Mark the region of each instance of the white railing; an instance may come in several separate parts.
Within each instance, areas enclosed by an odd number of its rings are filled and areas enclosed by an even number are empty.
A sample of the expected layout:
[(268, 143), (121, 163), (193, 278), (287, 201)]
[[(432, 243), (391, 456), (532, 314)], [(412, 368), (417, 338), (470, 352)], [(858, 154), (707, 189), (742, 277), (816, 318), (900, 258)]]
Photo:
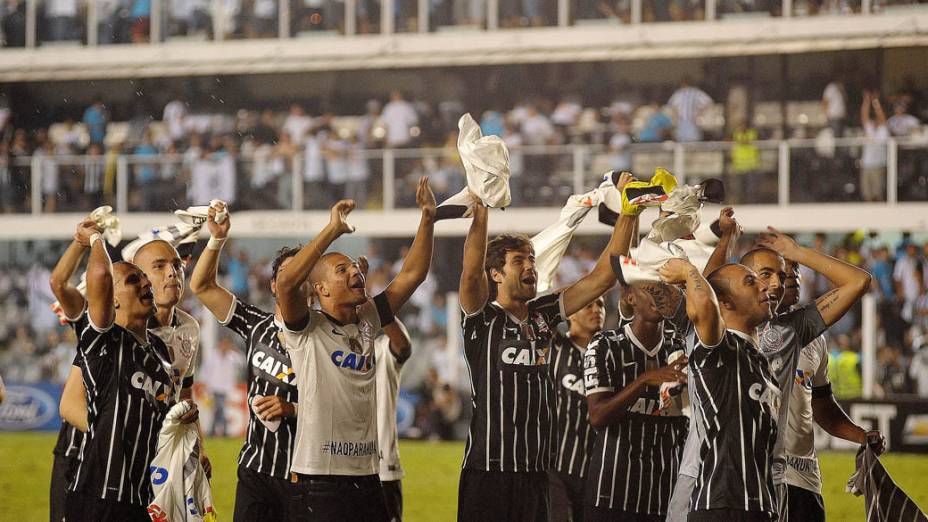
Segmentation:
[[(9, 180), (2, 203), (7, 213), (87, 212), (102, 202), (113, 205), (119, 213), (168, 211), (191, 204), (202, 204), (217, 196), (234, 202), (241, 210), (321, 210), (337, 198), (350, 197), (358, 200), (361, 210), (389, 210), (415, 207), (413, 183), (422, 175), (430, 175), (437, 198), (453, 195), (466, 184), (462, 166), (454, 148), (419, 149), (347, 150), (338, 154), (252, 157), (234, 156), (221, 152), (194, 159), (180, 155), (60, 156), (13, 157), (5, 164), (0, 162), (0, 178)], [(600, 145), (570, 145), (511, 148), (513, 207), (559, 207), (568, 196), (598, 186), (603, 172), (625, 168), (646, 179), (660, 166), (672, 171), (682, 183), (713, 177), (725, 181), (728, 203), (785, 207), (795, 203), (876, 202), (893, 205), (900, 201), (928, 203), (928, 140), (913, 139), (873, 142), (863, 138), (846, 138), (824, 143), (813, 140), (757, 141), (745, 147), (730, 142), (660, 143), (635, 144), (622, 151), (611, 151)], [(876, 191), (869, 195), (862, 187), (862, 155), (885, 159), (885, 166), (867, 174)], [(733, 159), (741, 159), (741, 169)]]
[[(290, 0), (278, 0), (273, 13), (242, 13), (229, 7), (226, 2), (212, 1), (209, 9), (201, 12), (180, 13), (176, 8), (182, 0), (151, 0), (148, 33), (130, 37), (136, 44), (141, 40), (158, 43), (175, 38), (225, 40), (231, 38), (276, 38), (287, 39), (313, 32), (352, 35), (363, 33), (386, 34), (468, 29), (493, 30), (540, 24), (551, 27), (597, 24), (636, 24), (656, 22), (695, 21), (752, 17), (787, 17), (837, 13), (815, 12), (807, 7), (812, 3), (784, 0), (769, 9), (745, 12), (731, 0), (704, 0), (695, 4), (683, 15), (659, 8), (655, 0), (632, 0), (627, 8), (618, 10), (609, 17), (582, 10), (576, 1), (558, 0), (552, 10), (541, 0), (536, 8), (544, 14), (533, 21), (517, 12), (522, 3), (517, 0), (471, 0), (461, 9), (436, 9), (429, 0), (417, 0), (412, 12), (402, 12), (402, 7), (397, 0), (378, 0), (380, 17), (375, 20), (368, 12), (372, 4), (357, 0), (323, 2), (320, 9), (301, 8), (293, 13)], [(131, 18), (127, 10), (110, 13), (100, 13), (97, 0), (84, 1), (76, 16), (56, 17), (45, 11), (48, 21), (46, 34), (39, 34), (38, 21), (45, 6), (40, 0), (25, 0), (25, 27), (6, 36), (8, 46), (32, 48), (52, 42), (76, 42), (91, 46), (112, 43), (109, 31), (125, 22), (122, 40), (129, 39)], [(864, 0), (852, 9), (854, 14), (871, 14), (900, 7), (908, 7), (908, 2), (885, 2), (874, 6), (870, 0)], [(121, 23), (113, 23), (118, 17)]]

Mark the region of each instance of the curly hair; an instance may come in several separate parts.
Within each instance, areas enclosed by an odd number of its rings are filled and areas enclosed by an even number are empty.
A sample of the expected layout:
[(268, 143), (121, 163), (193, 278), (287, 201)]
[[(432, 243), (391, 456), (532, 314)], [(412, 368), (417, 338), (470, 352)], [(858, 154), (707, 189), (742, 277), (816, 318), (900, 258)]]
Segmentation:
[(488, 242), (487, 246), (485, 262), (485, 269), (489, 285), (490, 298), (495, 299), (497, 292), (496, 284), (493, 280), (491, 274), (492, 269), (502, 272), (506, 263), (506, 256), (507, 252), (519, 251), (520, 252), (528, 251), (534, 254), (534, 248), (529, 237), (523, 234), (501, 234)]
[(302, 244), (295, 247), (284, 247), (279, 250), (278, 251), (272, 265), (272, 274), (271, 281), (275, 281), (281, 265), (285, 260), (296, 255), (301, 250)]

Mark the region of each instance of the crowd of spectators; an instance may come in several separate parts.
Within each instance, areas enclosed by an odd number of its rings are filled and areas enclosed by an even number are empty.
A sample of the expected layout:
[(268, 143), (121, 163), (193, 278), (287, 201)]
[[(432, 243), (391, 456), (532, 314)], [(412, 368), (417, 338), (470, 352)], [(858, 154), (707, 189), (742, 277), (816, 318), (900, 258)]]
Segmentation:
[[(362, 208), (378, 208), (383, 201), (382, 149), (430, 148), (430, 153), (396, 154), (394, 199), (398, 206), (413, 206), (410, 188), (421, 175), (429, 175), (438, 198), (457, 192), (465, 184), (456, 146), (458, 117), (469, 108), (452, 99), (438, 103), (409, 99), (397, 90), (384, 100), (369, 99), (360, 114), (309, 113), (297, 102), (285, 112), (264, 108), (243, 108), (233, 113), (206, 113), (177, 96), (154, 115), (139, 111), (130, 119), (114, 123), (103, 99), (95, 99), (80, 118), (69, 118), (48, 128), (13, 128), (11, 108), (0, 108), (0, 206), (3, 212), (29, 211), (32, 166), (39, 165), (44, 211), (92, 209), (100, 201), (113, 203), (120, 156), (130, 156), (130, 210), (169, 210), (219, 197), (243, 209), (292, 208), (294, 174), (303, 181), (303, 208), (325, 208), (327, 202), (346, 196), (357, 200)], [(904, 90), (890, 97), (865, 89), (858, 121), (841, 81), (828, 84), (821, 103), (806, 107), (812, 113), (793, 127), (757, 125), (740, 84), (733, 86), (722, 104), (686, 78), (666, 94), (623, 88), (608, 107), (587, 106), (579, 96), (567, 94), (558, 99), (531, 97), (505, 109), (492, 107), (475, 114), (485, 135), (499, 135), (509, 145), (514, 204), (557, 205), (571, 193), (574, 158), (558, 145), (591, 144), (600, 151), (586, 158), (585, 172), (646, 169), (635, 162), (635, 154), (651, 155), (668, 167), (668, 148), (647, 143), (733, 140), (730, 152), (708, 151), (716, 160), (699, 173), (699, 154), (690, 157), (690, 175), (723, 177), (732, 203), (776, 201), (776, 148), (760, 148), (758, 140), (784, 138), (815, 138), (815, 147), (796, 148), (790, 157), (792, 171), (804, 174), (791, 177), (794, 201), (886, 200), (887, 139), (921, 135), (925, 107), (917, 90)], [(923, 149), (899, 149), (899, 179), (901, 199), (928, 200), (928, 166)], [(852, 147), (835, 144), (836, 138), (869, 137), (870, 144)]]
[[(150, 42), (153, 0), (38, 0), (36, 36), (39, 44), (88, 41), (88, 18), (91, 5), (97, 22), (96, 37), (98, 45)], [(224, 0), (217, 4), (204, 0), (162, 0), (161, 39), (235, 39), (276, 38), (280, 36), (280, 0)], [(289, 15), (289, 26), (282, 28), (290, 36), (323, 31), (344, 33), (346, 29), (346, 3), (342, 0), (283, 0)], [(488, 3), (484, 0), (428, 0), (428, 31), (451, 26), (486, 28)], [(557, 24), (559, 3), (551, 0), (498, 0), (498, 25), (503, 28), (550, 26)], [(641, 0), (641, 22), (675, 22), (705, 19), (705, 2), (701, 0)], [(626, 24), (632, 21), (632, 0), (576, 0), (568, 4), (570, 21), (604, 20)], [(4, 0), (0, 5), (0, 45), (8, 47), (26, 46), (27, 0)], [(717, 0), (716, 13), (721, 18), (749, 15), (781, 16), (783, 3), (777, 0)], [(860, 12), (861, 2), (852, 0), (797, 0), (792, 3), (792, 16), (842, 15)], [(359, 34), (379, 33), (382, 29), (382, 2), (378, 0), (359, 0), (356, 4), (354, 31)], [(396, 32), (417, 32), (420, 26), (418, 1), (396, 0), (393, 5), (393, 27)], [(883, 6), (881, 2), (874, 2), (872, 12), (880, 12)]]

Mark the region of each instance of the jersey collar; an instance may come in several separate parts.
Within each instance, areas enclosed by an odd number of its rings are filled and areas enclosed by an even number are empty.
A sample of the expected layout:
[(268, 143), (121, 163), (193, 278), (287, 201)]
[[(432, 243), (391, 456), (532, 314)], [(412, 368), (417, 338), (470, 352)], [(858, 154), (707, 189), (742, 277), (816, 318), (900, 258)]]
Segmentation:
[(737, 330), (731, 329), (727, 329), (727, 331), (732, 333), (741, 338), (749, 342), (755, 349), (759, 349), (753, 337), (743, 332)]
[(659, 327), (661, 334), (658, 342), (651, 350), (647, 349), (635, 335), (631, 328), (631, 324), (626, 324), (624, 328), (626, 335), (633, 344), (650, 357), (654, 357), (658, 352), (662, 346), (664, 340), (663, 329), (663, 320)]

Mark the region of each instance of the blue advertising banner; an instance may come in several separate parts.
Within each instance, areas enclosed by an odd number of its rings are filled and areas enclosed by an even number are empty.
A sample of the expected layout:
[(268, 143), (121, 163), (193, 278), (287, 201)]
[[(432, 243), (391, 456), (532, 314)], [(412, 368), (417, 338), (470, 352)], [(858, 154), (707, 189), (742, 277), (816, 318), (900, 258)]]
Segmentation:
[(0, 407), (0, 431), (56, 431), (60, 429), (61, 421), (59, 414), (58, 407), (63, 385), (52, 383), (6, 383), (7, 396), (5, 402)]

